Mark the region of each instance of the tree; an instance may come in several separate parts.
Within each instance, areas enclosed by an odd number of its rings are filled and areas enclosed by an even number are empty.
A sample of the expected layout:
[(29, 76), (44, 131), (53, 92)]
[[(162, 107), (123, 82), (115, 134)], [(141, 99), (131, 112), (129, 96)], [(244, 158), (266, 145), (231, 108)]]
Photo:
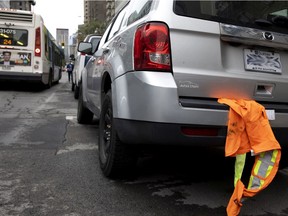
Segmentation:
[(86, 36), (86, 35), (90, 34), (94, 34), (95, 33), (101, 35), (103, 34), (106, 28), (106, 23), (97, 21), (98, 20), (94, 20), (90, 22), (79, 26), (77, 33), (78, 33), (78, 41), (83, 41)]

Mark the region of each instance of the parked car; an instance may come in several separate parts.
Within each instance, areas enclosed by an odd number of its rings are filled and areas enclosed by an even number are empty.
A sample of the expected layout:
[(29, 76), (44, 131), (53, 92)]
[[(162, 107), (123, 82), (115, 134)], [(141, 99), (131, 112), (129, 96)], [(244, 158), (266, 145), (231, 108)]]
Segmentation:
[(269, 112), (270, 123), (276, 137), (282, 146), (287, 146), (288, 140), (288, 51), (288, 19), (286, 11), (288, 2), (280, 1), (199, 1), (167, 0), (131, 0), (116, 14), (103, 35), (96, 51), (90, 43), (79, 43), (78, 50), (85, 53), (95, 52), (83, 70), (82, 85), (80, 89), (77, 118), (79, 123), (90, 123), (94, 115), (99, 121), (99, 158), (102, 171), (108, 177), (119, 177), (136, 164), (138, 156), (136, 149), (140, 145), (172, 145), (184, 145), (210, 147), (220, 146), (224, 147), (226, 138), (229, 107), (218, 103), (218, 98), (245, 99), (254, 100), (263, 105)]
[[(87, 54), (79, 52), (75, 60), (74, 65), (73, 76), (72, 87), (72, 91), (74, 91), (74, 98), (77, 99), (78, 99), (79, 95), (79, 85), (81, 85), (82, 75), (82, 71), (85, 66), (90, 58), (92, 56)], [(90, 34), (85, 37), (84, 42), (91, 42), (92, 45), (94, 49), (97, 47), (99, 42), (101, 38), (101, 36), (97, 34)]]

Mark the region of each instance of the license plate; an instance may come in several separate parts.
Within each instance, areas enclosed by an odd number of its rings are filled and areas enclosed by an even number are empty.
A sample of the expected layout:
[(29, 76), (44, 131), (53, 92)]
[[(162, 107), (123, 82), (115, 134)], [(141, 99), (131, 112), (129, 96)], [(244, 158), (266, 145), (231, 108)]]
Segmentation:
[(282, 72), (282, 67), (279, 53), (264, 51), (248, 49), (244, 49), (244, 59), (245, 69), (251, 71), (257, 71), (264, 72), (281, 74)]
[(11, 66), (5, 66), (7, 65), (1, 67), (3, 68), (1, 69), (6, 70), (11, 70)]

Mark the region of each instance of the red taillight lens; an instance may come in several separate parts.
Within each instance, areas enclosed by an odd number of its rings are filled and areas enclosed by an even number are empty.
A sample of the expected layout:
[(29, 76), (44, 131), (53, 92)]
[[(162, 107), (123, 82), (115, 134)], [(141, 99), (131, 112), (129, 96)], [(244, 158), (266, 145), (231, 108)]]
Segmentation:
[(167, 71), (171, 71), (171, 62), (170, 41), (168, 27), (163, 23), (147, 23), (147, 24), (140, 26), (137, 30), (135, 34), (134, 45), (134, 70), (150, 70)]
[(41, 57), (41, 30), (39, 26), (35, 31), (35, 48), (34, 52), (35, 56), (40, 57)]

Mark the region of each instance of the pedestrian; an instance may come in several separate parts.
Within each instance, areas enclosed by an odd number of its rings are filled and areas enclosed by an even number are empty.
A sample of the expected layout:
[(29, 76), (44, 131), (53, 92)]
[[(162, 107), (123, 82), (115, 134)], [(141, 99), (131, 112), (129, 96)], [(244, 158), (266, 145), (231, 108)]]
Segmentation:
[(74, 64), (72, 62), (71, 60), (66, 66), (66, 70), (68, 73), (68, 80), (70, 84), (70, 79), (73, 83), (73, 77), (72, 72), (74, 68)]

